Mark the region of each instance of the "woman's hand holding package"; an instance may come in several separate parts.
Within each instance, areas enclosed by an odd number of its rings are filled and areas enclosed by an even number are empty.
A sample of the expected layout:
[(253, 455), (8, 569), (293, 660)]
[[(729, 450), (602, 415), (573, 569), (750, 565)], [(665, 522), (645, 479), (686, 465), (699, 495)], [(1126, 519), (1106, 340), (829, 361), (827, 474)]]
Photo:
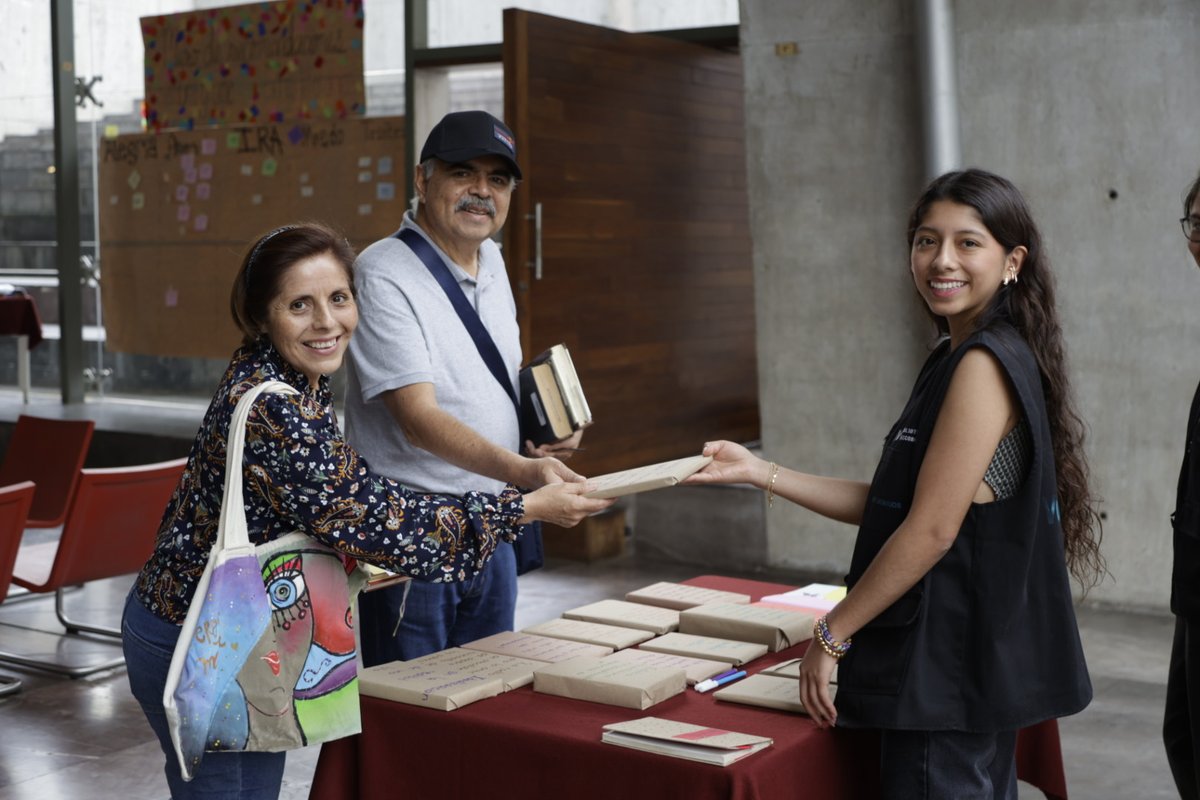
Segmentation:
[(577, 482), (561, 482), (548, 484), (533, 492), (524, 495), (525, 516), (519, 522), (524, 523), (536, 520), (544, 521), (563, 527), (572, 527), (588, 516), (607, 509), (614, 503), (614, 499), (595, 499), (584, 496), (589, 490), (587, 483)]

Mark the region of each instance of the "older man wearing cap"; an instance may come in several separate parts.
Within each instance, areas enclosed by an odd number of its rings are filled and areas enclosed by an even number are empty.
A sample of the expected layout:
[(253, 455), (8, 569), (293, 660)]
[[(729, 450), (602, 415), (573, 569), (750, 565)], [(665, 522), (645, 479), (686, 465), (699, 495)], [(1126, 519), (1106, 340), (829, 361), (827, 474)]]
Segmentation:
[[(513, 134), (504, 123), (482, 110), (450, 113), (434, 127), (423, 147), (415, 179), (417, 210), (406, 212), (399, 232), (366, 248), (357, 259), (355, 283), (361, 321), (349, 349), (346, 436), (375, 469), (417, 490), (458, 494), (471, 490), (498, 491), (507, 483), (532, 488), (550, 482), (582, 480), (555, 456), (567, 457), (578, 444), (579, 436), (538, 449), (525, 442), (530, 457), (520, 455), (519, 422), (512, 396), (522, 355), (515, 304), (498, 245), (491, 238), (504, 225), (512, 194), (521, 175)], [(413, 583), (373, 591), (359, 599), (363, 661), (368, 665), (409, 659), (513, 628), (517, 586), (513, 548), (505, 543), (476, 579), (462, 583)], [(466, 327), (472, 313), (482, 325), (482, 336), (493, 344), (490, 360)], [(470, 305), (460, 319), (462, 300)]]

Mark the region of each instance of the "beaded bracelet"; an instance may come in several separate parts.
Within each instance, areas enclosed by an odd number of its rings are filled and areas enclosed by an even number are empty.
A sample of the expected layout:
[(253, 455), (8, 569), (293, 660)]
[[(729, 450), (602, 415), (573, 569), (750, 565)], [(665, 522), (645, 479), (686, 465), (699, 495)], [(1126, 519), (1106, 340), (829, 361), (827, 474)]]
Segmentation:
[(848, 638), (844, 641), (840, 642), (834, 639), (828, 627), (827, 616), (821, 616), (814, 622), (813, 631), (814, 637), (826, 653), (836, 660), (840, 660), (850, 649), (852, 642), (852, 638)]
[(768, 508), (773, 507), (774, 489), (775, 482), (779, 471), (779, 467), (777, 463), (771, 462), (771, 469), (766, 489), (767, 493), (767, 498)]

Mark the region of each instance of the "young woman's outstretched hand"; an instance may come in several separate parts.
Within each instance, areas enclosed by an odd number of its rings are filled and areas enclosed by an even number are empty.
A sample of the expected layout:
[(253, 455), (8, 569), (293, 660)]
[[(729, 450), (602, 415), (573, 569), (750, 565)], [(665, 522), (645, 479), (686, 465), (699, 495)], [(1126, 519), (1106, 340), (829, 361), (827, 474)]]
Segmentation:
[(717, 483), (722, 484), (739, 483), (750, 484), (761, 489), (765, 488), (769, 475), (770, 464), (762, 459), (754, 455), (743, 446), (729, 441), (706, 442), (702, 451), (702, 455), (712, 456), (713, 460), (701, 470), (688, 477), (683, 483), (689, 484)]

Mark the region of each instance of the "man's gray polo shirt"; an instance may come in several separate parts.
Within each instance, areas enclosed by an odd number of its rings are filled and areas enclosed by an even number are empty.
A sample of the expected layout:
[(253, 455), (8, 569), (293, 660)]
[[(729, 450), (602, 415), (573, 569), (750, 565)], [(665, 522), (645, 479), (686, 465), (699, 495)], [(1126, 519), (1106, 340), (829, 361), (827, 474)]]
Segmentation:
[[(512, 400), (492, 375), (440, 285), (411, 249), (395, 237), (374, 242), (359, 255), (354, 266), (359, 325), (351, 339), (347, 361), (346, 436), (351, 445), (366, 458), (372, 468), (418, 490), (454, 494), (475, 490), (498, 493), (505, 483), (467, 472), (409, 443), (381, 400), (382, 393), (417, 383), (432, 382), (440, 408), (498, 446), (515, 451), (519, 445), (519, 425)], [(474, 280), (430, 241), (438, 255), (442, 257), (492, 336), (515, 385), (521, 354), (515, 304), (498, 245), (488, 239), (480, 247), (478, 276)], [(425, 236), (408, 211), (401, 228), (411, 228)]]

